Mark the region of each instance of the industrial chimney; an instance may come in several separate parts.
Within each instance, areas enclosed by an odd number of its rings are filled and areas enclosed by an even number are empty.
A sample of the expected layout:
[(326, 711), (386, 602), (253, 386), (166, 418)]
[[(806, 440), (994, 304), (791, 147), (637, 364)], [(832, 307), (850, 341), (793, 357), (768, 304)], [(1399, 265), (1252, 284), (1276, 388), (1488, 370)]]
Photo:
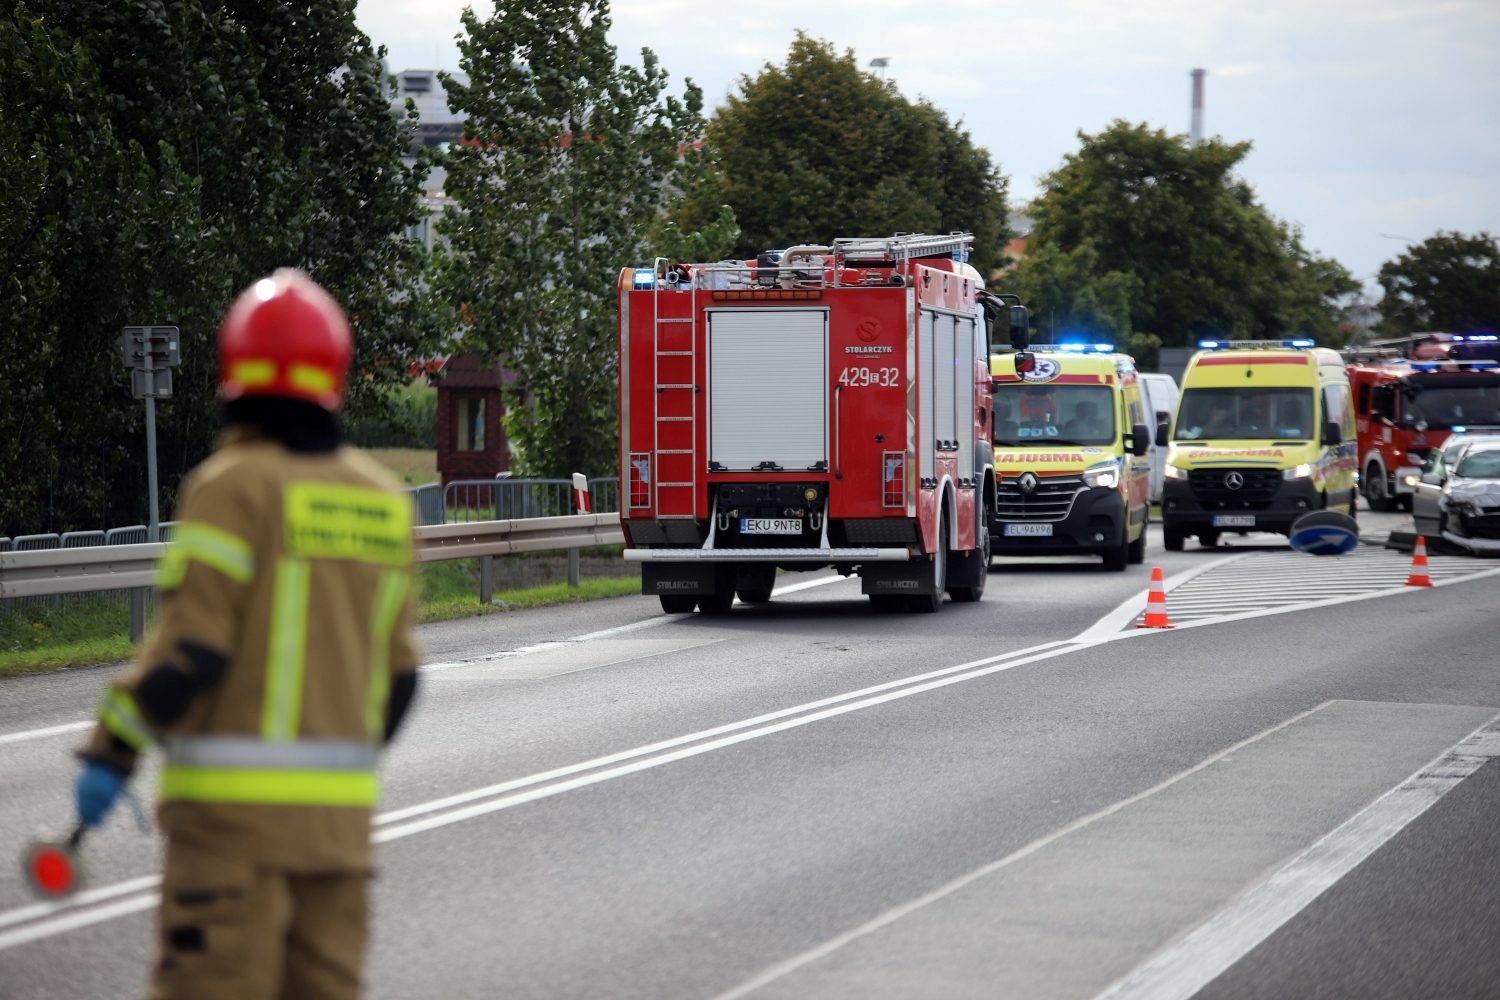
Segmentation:
[(1190, 144), (1195, 147), (1202, 140), (1203, 132), (1204, 80), (1206, 69), (1196, 68), (1191, 71), (1192, 81), (1192, 98), (1190, 140)]

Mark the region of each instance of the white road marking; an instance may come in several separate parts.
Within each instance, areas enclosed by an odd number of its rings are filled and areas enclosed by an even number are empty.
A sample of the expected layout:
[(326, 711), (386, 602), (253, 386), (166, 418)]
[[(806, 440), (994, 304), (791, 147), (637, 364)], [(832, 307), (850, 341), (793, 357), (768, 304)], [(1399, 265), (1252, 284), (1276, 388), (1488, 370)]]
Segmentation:
[(30, 920), (40, 919), (66, 910), (97, 903), (145, 889), (155, 889), (160, 882), (160, 876), (153, 875), (131, 879), (96, 889), (80, 891), (74, 896), (55, 902), (42, 902), (0, 913), (0, 928)]
[[(897, 680), (558, 769), (446, 797), (376, 816), (372, 842), (382, 843), (648, 769), (718, 749), (939, 688), (1048, 659), (1105, 642), (1137, 636), (1174, 633), (1132, 629), (1099, 638), (1093, 627), (1073, 639), (1056, 641)], [(155, 906), (155, 894), (132, 900), (0, 935), (0, 949)], [(1182, 629), (1284, 613), (1403, 593), (1419, 592), (1425, 588), (1399, 588), (1197, 620), (1183, 624)], [(606, 769), (508, 797), (503, 793), (632, 759), (635, 763)], [(1500, 567), (1436, 582), (1438, 587), (1500, 574)], [(601, 636), (674, 619), (666, 616), (589, 635)], [(385, 829), (377, 829), (410, 817), (437, 812), (441, 814)], [(1198, 766), (1204, 766), (1244, 745), (1238, 743)], [(755, 730), (747, 728), (779, 718), (784, 720)], [(838, 578), (823, 578), (806, 585), (836, 582)], [(121, 883), (108, 888), (123, 892)], [(1062, 836), (1069, 827), (1048, 836)], [(1110, 613), (1117, 616), (1126, 604)], [(468, 801), (475, 804), (455, 809)]]
[[(1145, 609), (1149, 592), (1149, 588), (1130, 597), (1115, 609), (1073, 640), (1080, 643), (1092, 643), (1105, 640), (1134, 621)], [(1236, 554), (1205, 563), (1165, 579), (1163, 583), (1164, 590), (1169, 593), (1191, 580), (1231, 562), (1244, 558), (1246, 554)]]
[[(435, 671), (564, 647), (571, 644), (609, 638), (647, 628), (656, 627), (689, 618), (687, 614), (663, 614), (651, 618), (560, 640), (554, 640), (457, 661), (422, 664), (421, 671)], [(833, 576), (814, 579), (776, 588), (772, 597), (781, 596), (850, 579), (840, 576)], [(736, 597), (735, 604), (742, 603)]]
[(76, 732), (93, 727), (94, 721), (85, 721), (73, 722), (35, 729), (4, 734), (0, 734), (0, 745)]
[(760, 988), (922, 908), (947, 896), (969, 884), (1038, 852), (1054, 842), (1156, 794), (1201, 771), (1239, 750), (1292, 725), (1335, 703), (1330, 700), (1298, 714), (1228, 747), (1150, 788), (1091, 813), (1029, 843), (1008, 855), (960, 877), (925, 895), (890, 909), (864, 924), (787, 960), (772, 966), (750, 980), (716, 996), (712, 1000), (737, 1000)]
[(1178, 942), (1165, 948), (1097, 996), (1096, 1000), (1187, 1000), (1257, 946), (1489, 760), (1500, 755), (1500, 732), (1493, 731), (1498, 715), (1299, 854), (1263, 882), (1248, 891)]
[(160, 900), (158, 892), (151, 893), (98, 908), (42, 922), (0, 934), (0, 950), (145, 910), (157, 906)]

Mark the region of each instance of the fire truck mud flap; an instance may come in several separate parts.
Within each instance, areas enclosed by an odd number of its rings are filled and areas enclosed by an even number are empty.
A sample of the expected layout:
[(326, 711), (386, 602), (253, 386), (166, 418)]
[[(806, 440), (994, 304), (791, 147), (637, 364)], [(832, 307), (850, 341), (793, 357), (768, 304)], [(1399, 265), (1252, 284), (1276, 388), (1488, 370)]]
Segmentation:
[(860, 570), (861, 594), (896, 596), (940, 595), (945, 585), (935, 579), (935, 561), (920, 555), (910, 561), (903, 563), (872, 563), (863, 565)]
[(642, 595), (677, 595), (699, 597), (711, 596), (734, 589), (736, 567), (731, 563), (697, 562), (647, 562), (642, 567)]

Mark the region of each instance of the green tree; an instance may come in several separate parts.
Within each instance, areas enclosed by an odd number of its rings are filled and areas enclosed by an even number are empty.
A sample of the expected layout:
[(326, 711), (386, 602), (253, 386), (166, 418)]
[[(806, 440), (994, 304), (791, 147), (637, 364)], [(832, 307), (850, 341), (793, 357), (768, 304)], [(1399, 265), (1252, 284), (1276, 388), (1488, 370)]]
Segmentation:
[(1385, 292), (1379, 306), (1382, 317), (1379, 328), (1382, 333), (1396, 335), (1424, 331), (1469, 332), (1500, 332), (1500, 243), (1486, 231), (1471, 237), (1441, 231), (1381, 267), (1378, 279)]
[(1251, 147), (1211, 140), (1192, 147), (1185, 138), (1118, 121), (1097, 136), (1079, 133), (1081, 148), (1044, 179), (1042, 192), (1027, 209), (1035, 221), (1026, 256), (1004, 282), (1006, 290), (1020, 294), (1033, 311), (1033, 322), (1042, 341), (1074, 334), (1112, 338), (1136, 352), (1141, 363), (1153, 363), (1159, 346), (1188, 346), (1201, 336), (1252, 338), (1311, 335), (1326, 344), (1337, 341), (1341, 298), (1355, 292), (1358, 286), (1338, 262), (1316, 256), (1303, 246), (1299, 230), (1273, 218), (1254, 198), (1250, 186), (1230, 173)]
[(767, 64), (757, 77), (742, 76), (738, 90), (709, 123), (708, 136), (724, 175), (723, 194), (743, 230), (736, 252), (747, 258), (763, 250), (842, 237), (887, 235), (892, 232), (974, 232), (972, 263), (985, 275), (1005, 261), (1007, 179), (961, 127), (928, 102), (907, 101), (894, 86), (858, 69), (852, 49), (840, 56), (832, 45), (797, 33), (784, 67)]
[(733, 219), (716, 210), (701, 231), (681, 228), (693, 219), (668, 215), (711, 168), (702, 151), (702, 94), (689, 80), (682, 100), (665, 94), (667, 77), (650, 50), (643, 50), (641, 68), (618, 64), (607, 35), (610, 24), (607, 0), (500, 0), (487, 20), (465, 10), (460, 64), (471, 80), (467, 86), (445, 77), (450, 107), (467, 114), (464, 143), (445, 155), (446, 191), (455, 201), (437, 225), (452, 251), (438, 264), (435, 285), (459, 313), (461, 344), (515, 370), (525, 398), (507, 391), (507, 435), (518, 445), (520, 470), (528, 475), (607, 474), (616, 472), (616, 280), (621, 267), (650, 261), (654, 240), (671, 248), (719, 252), (732, 236)]
[(212, 2), (127, 0), (105, 4), (33, 0), (0, 15), (0, 201), (5, 229), (0, 236), (0, 347), (11, 362), (0, 376), (0, 462), (0, 533), (105, 526), (140, 519), (145, 509), (142, 404), (132, 399), (119, 355), (120, 328), (131, 323), (172, 323), (182, 330), (183, 366), (174, 372), (175, 397), (158, 408), (164, 506), (170, 510), (179, 477), (208, 452), (219, 429), (214, 334), (223, 311), (238, 290), (278, 266), (302, 266), (332, 290), (349, 312), (358, 344), (350, 404), (357, 413), (380, 404), (386, 387), (405, 378), (408, 364), (431, 349), (434, 330), (415, 291), (426, 259), (421, 243), (401, 237), (402, 229), (418, 220), (422, 168), (401, 165), (409, 138), (385, 98), (381, 56), (354, 25), (351, 3), (336, 1), (230, 9)]

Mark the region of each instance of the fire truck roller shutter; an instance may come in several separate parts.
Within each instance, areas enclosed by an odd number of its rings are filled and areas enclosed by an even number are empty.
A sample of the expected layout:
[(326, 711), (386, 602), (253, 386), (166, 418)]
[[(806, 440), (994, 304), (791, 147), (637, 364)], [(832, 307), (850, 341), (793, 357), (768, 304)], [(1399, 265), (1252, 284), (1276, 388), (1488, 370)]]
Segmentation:
[(933, 316), (934, 338), (934, 360), (936, 422), (933, 431), (941, 449), (952, 450), (957, 439), (957, 390), (956, 383), (958, 379), (955, 320), (953, 316), (946, 314), (937, 314)]
[(936, 478), (934, 443), (938, 436), (935, 432), (934, 322), (935, 314), (924, 309), (918, 316), (919, 417), (918, 442), (920, 478), (925, 482)]
[(751, 471), (768, 462), (783, 469), (803, 471), (828, 462), (828, 364), (827, 309), (770, 308), (708, 310), (709, 414), (709, 460), (726, 470)]
[(953, 367), (955, 383), (955, 425), (958, 442), (958, 477), (966, 481), (974, 477), (975, 402), (975, 343), (976, 325), (973, 317), (955, 317), (955, 350)]

